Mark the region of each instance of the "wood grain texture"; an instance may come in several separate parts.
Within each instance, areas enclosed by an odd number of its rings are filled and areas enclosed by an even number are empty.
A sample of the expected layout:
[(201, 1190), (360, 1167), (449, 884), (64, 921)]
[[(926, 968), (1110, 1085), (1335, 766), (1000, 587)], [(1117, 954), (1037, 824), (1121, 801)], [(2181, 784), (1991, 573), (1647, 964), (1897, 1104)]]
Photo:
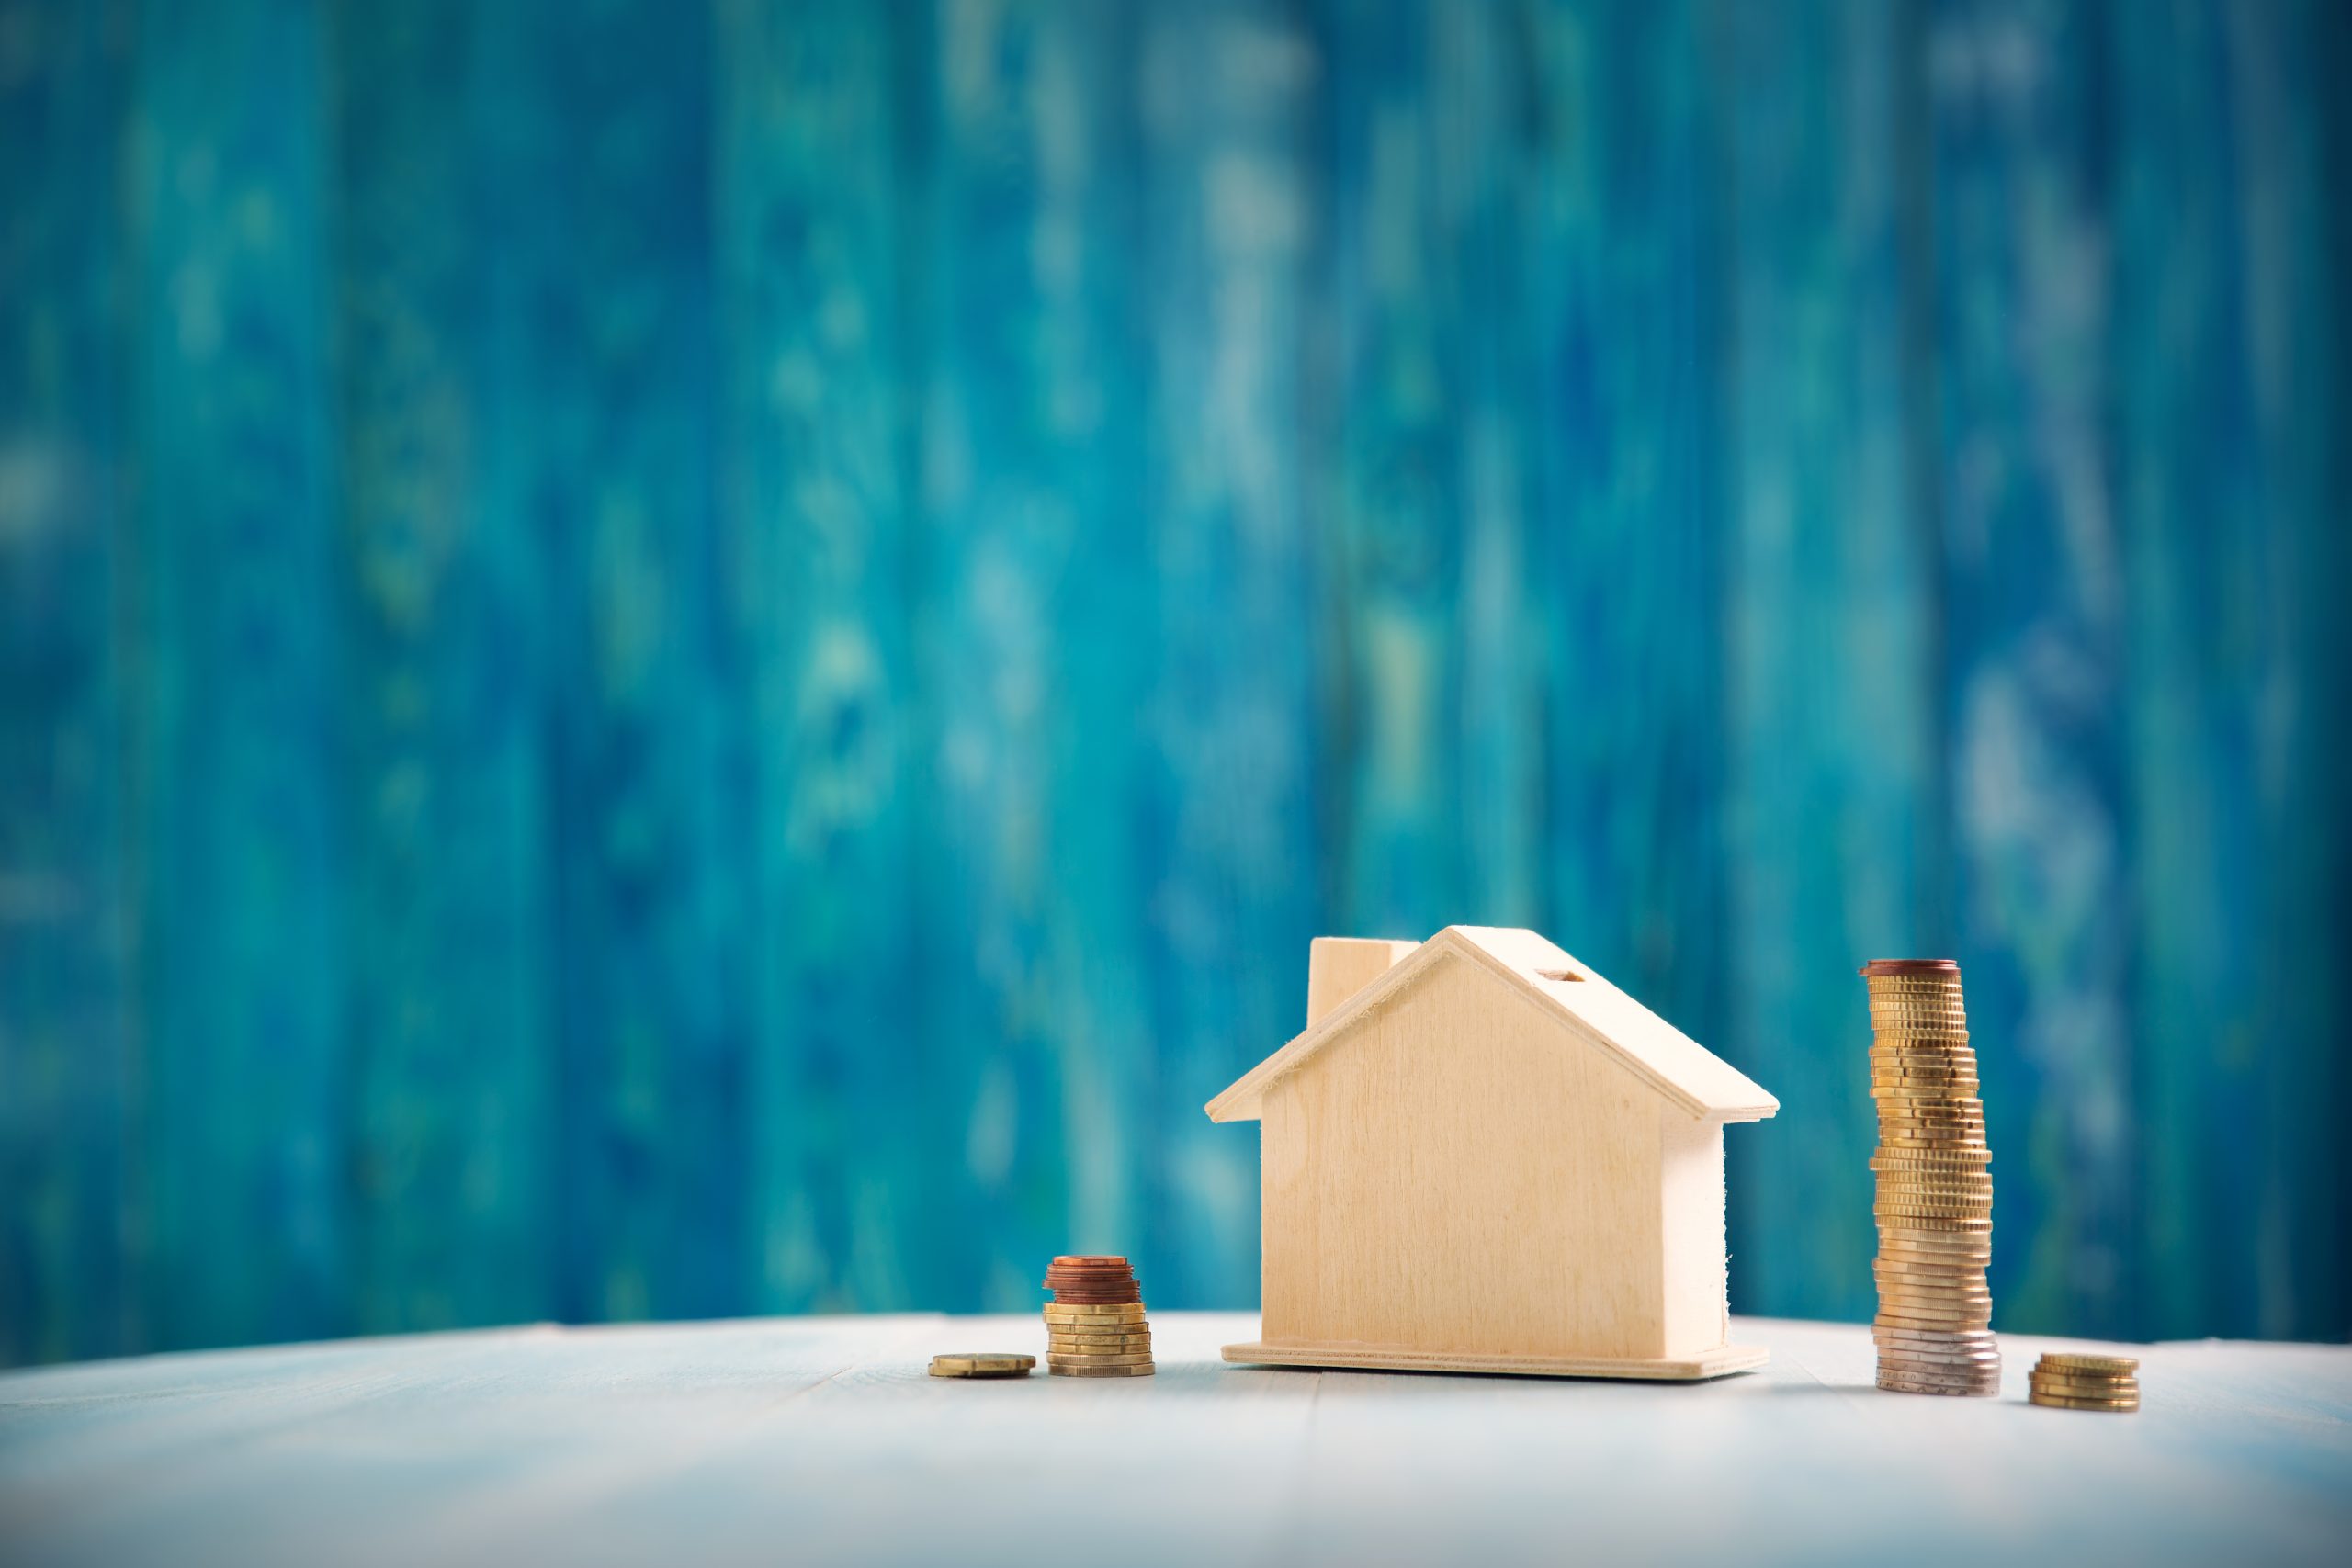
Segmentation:
[[(1451, 1561), (1556, 1562), (1569, 1520), (1577, 1543), (1613, 1561), (1883, 1562), (1890, 1534), (1924, 1530), (1953, 1560), (2335, 1562), (2352, 1515), (2340, 1478), (2352, 1462), (2352, 1353), (2339, 1348), (2212, 1343), (2120, 1347), (2141, 1359), (2144, 1408), (2124, 1418), (2039, 1409), (2025, 1403), (2026, 1370), (2043, 1349), (2100, 1348), (2007, 1335), (2004, 1398), (1957, 1402), (1876, 1392), (1864, 1328), (1741, 1318), (1733, 1332), (1770, 1353), (1756, 1372), (1694, 1385), (1248, 1369), (1220, 1363), (1217, 1347), (1255, 1335), (1254, 1316), (1154, 1312), (1156, 1377), (1103, 1383), (1042, 1377), (977, 1384), (926, 1376), (930, 1355), (978, 1346), (1042, 1349), (1038, 1318), (864, 1317), (453, 1335), (100, 1363), (0, 1376), (0, 1512), (15, 1562), (185, 1562), (192, 1540), (247, 1564), (695, 1561), (1034, 1563), (1039, 1517), (1097, 1539), (1115, 1536), (1133, 1562)], [(1707, 1461), (1705, 1499), (1691, 1499), (1693, 1455)]]
[(132, 337), (122, 307), (129, 261), (110, 241), (122, 224), (135, 64), (128, 4), (68, 7), (15, 3), (0, 8), (0, 28), (44, 66), (9, 73), (0, 94), (0, 1363), (103, 1354), (141, 1334), (141, 1306), (131, 1235), (140, 1076), (135, 1048), (137, 889), (125, 821), (136, 802), (123, 760), (138, 693), (123, 646), (123, 596), (137, 580), (129, 394)]
[(480, 118), (503, 91), (488, 31), (465, 5), (336, 7), (328, 32), (338, 155), (340, 523), (336, 594), (345, 787), (353, 794), (344, 886), (352, 1113), (351, 1191), (357, 1327), (380, 1332), (535, 1318), (551, 1310), (548, 1122), (553, 1077), (543, 1047), (551, 1003), (541, 914), (549, 848), (544, 815), (540, 661), (527, 637), (545, 558), (498, 488), (504, 472), (492, 366), (503, 348), (494, 311), (496, 253), (469, 239), (505, 198), (509, 165), (479, 153)]
[(1312, 1028), (1419, 947), (1417, 942), (1374, 939), (1317, 937), (1309, 948), (1306, 1025)]
[(1205, 1110), (1214, 1122), (1256, 1115), (1262, 1096), (1290, 1074), (1337, 1044), (1359, 1020), (1380, 1012), (1396, 997), (1417, 985), (1421, 972), (1458, 959), (1494, 982), (1499, 993), (1518, 999), (1532, 1016), (1562, 1029), (1623, 1066), (1666, 1101), (1690, 1115), (1731, 1121), (1753, 1121), (1772, 1115), (1779, 1107), (1770, 1093), (1627, 995), (1592, 967), (1535, 932), (1522, 928), (1450, 926), (1399, 956), (1309, 1028), (1261, 1060), (1207, 1103)]
[(1261, 1221), (1249, 1147), (1195, 1110), (1297, 1026), (1297, 956), (1317, 931), (1429, 931), (1455, 919), (1539, 925), (1786, 1098), (1784, 1124), (1729, 1147), (1737, 1304), (1860, 1316), (1871, 1306), (1860, 958), (1949, 951), (1967, 966), (2003, 1196), (1993, 1280), (2005, 1328), (2352, 1333), (2352, 1162), (2327, 1111), (2346, 1088), (2333, 975), (2351, 925), (2346, 495), (2350, 16), (2327, 0), (1356, 3), (1352, 0), (502, 6), (0, 1), (0, 1359), (500, 1318), (1026, 1302), (1041, 1258), (1075, 1247), (1135, 1255), (1157, 1308), (1247, 1301)]
[[(1258, 1093), (1264, 1207), (1262, 1286), (1266, 1346), (1296, 1348), (1305, 1363), (1449, 1367), (1602, 1374), (1605, 1364), (1626, 1363), (1646, 1377), (1706, 1376), (1733, 1368), (1693, 1359), (1723, 1347), (1725, 1322), (1721, 1122), (1695, 1120), (1614, 1053), (1527, 1000), (1447, 932), (1336, 1016), (1330, 1048), (1301, 1058)], [(1230, 1359), (1283, 1359), (1236, 1346)]]
[(1725, 382), (1736, 356), (1742, 251), (1732, 231), (1728, 146), (1752, 114), (1754, 83), (1725, 88), (1708, 68), (1737, 11), (1702, 4), (1603, 3), (1522, 6), (1506, 40), (1515, 212), (1489, 246), (1487, 265), (1516, 276), (1519, 303), (1493, 326), (1517, 379), (1481, 435), (1515, 464), (1530, 528), (1519, 558), (1492, 569), (1524, 583), (1526, 618), (1510, 635), (1535, 657), (1534, 686), (1486, 711), (1484, 725), (1540, 732), (1540, 805), (1526, 853), (1539, 917), (1524, 921), (1555, 935), (1695, 1038), (1716, 1042), (1747, 996), (1725, 991), (1732, 923), (1726, 831), (1746, 802), (1728, 776), (1732, 509), (1741, 462)]
[[(2117, 319), (2132, 326), (2113, 340), (2125, 640), (2135, 678), (2125, 759), (2137, 823), (2135, 1022), (2143, 1032), (2132, 1108), (2147, 1125), (2178, 1133), (2145, 1140), (2142, 1153), (2151, 1252), (2168, 1260), (2193, 1246), (2206, 1265), (2150, 1281), (2149, 1323), (2269, 1334), (2344, 1323), (2352, 1307), (2341, 1269), (2306, 1294), (2279, 1292), (2307, 1235), (2346, 1232), (2347, 1156), (2326, 1111), (2346, 1086), (2343, 1052), (2330, 1048), (2285, 1075), (2261, 1066), (2295, 1039), (2335, 1037), (2290, 966), (2334, 964), (2346, 900), (2347, 829), (2341, 807), (2304, 814), (2307, 803), (2345, 799), (2352, 741), (2340, 720), (2348, 676), (2346, 622), (2327, 584), (2345, 581), (2343, 383), (2345, 241), (2340, 197), (2352, 154), (2329, 55), (2347, 36), (2342, 7), (2283, 6), (2259, 18), (2227, 6), (2170, 5), (2116, 34)], [(2309, 251), (2294, 235), (2331, 232), (2330, 248)]]
[(1149, 1280), (1151, 1254), (1124, 1240), (1143, 1213), (1142, 1168), (1128, 1157), (1125, 1134), (1147, 1112), (1148, 902), (1141, 801), (1154, 598), (1148, 530), (1136, 523), (1141, 373), (1134, 145), (1135, 16), (1125, 8), (942, 5), (929, 23), (921, 101), (933, 134), (920, 208), (924, 226), (915, 314), (926, 357), (920, 468), (925, 544), (915, 570), (925, 766), (933, 784), (922, 837), (924, 1017), (938, 1147), (955, 1152), (950, 1198), (935, 1231), (961, 1297), (1003, 1307), (1035, 1300), (1039, 1260), (1063, 1251), (1128, 1251)]
[[(1724, 6), (1710, 61), (1720, 98), (1743, 107), (1725, 134), (1733, 333), (1726, 415), (1738, 479), (1725, 504), (1726, 820), (1728, 992), (1737, 1002), (1721, 1043), (1768, 1083), (1805, 1085), (1772, 1136), (1729, 1149), (1736, 1307), (1768, 1301), (1791, 1313), (1866, 1316), (1871, 1310), (1868, 1155), (1874, 1130), (1863, 1063), (1868, 1027), (1855, 964), (1879, 954), (1944, 951), (1952, 927), (1939, 879), (1944, 845), (1943, 738), (1933, 698), (1939, 647), (1936, 569), (1918, 497), (1910, 418), (1917, 399), (1910, 325), (1917, 259), (1906, 224), (1906, 67), (1917, 62), (1905, 6)], [(1772, 1215), (1800, 1211), (1813, 1218), (1792, 1231)]]
[(349, 958), (343, 920), (345, 793), (340, 789), (338, 563), (329, 334), (334, 318), (323, 218), (333, 175), (325, 162), (322, 36), (315, 9), (288, 0), (237, 0), (199, 16), (168, 5), (147, 6), (139, 19), (140, 131), (132, 196), (141, 243), (133, 288), (135, 319), (160, 324), (139, 340), (133, 415), (139, 434), (137, 579), (125, 586), (141, 690), (127, 774), (139, 787), (141, 1025), (139, 1197), (129, 1212), (143, 1286), (144, 1342), (166, 1347), (350, 1330), (356, 1323), (347, 1171), (354, 1130), (345, 1113)]
[(2122, 1332), (2143, 1266), (2132, 1213), (2140, 1130), (2130, 1108), (2132, 927), (2121, 919), (2135, 854), (2122, 761), (2126, 720), (2121, 538), (2100, 424), (2110, 396), (2105, 346), (2116, 321), (2104, 225), (2110, 181), (2098, 96), (2109, 31), (2135, 25), (2094, 10), (1988, 5), (1939, 10), (1924, 39), (1936, 185), (1933, 195), (1936, 365), (1934, 473), (1948, 650), (1940, 675), (1955, 850), (1951, 886), (1971, 1030), (2001, 1046), (1979, 1056), (1988, 1138), (2003, 1177), (1994, 1282), (2006, 1318), (2076, 1323), (2084, 1332)]
[(1424, 1351), (1342, 1342), (1327, 1344), (1283, 1341), (1244, 1341), (1222, 1347), (1222, 1359), (1237, 1365), (1343, 1370), (1632, 1380), (1652, 1382), (1698, 1382), (1756, 1369), (1768, 1363), (1770, 1352), (1761, 1347), (1727, 1345), (1688, 1357), (1514, 1356)]
[(750, 1230), (758, 1303), (773, 1310), (837, 1310), (955, 1295), (956, 1276), (899, 1238), (944, 1201), (947, 1173), (924, 1155), (931, 1129), (897, 1111), (904, 1085), (922, 1074), (913, 854), (926, 773), (915, 716), (907, 585), (914, 554), (914, 485), (906, 473), (914, 391), (900, 305), (914, 225), (903, 210), (908, 141), (895, 117), (907, 49), (860, 4), (788, 7), (736, 3), (718, 12), (718, 238), (729, 428), (722, 536), (728, 614), (746, 659), (748, 792), (729, 804), (755, 838), (754, 1032), (748, 1043)]
[(547, 576), (551, 765), (566, 785), (552, 800), (552, 915), (560, 961), (558, 1310), (565, 1316), (709, 1315), (744, 1299), (752, 1269), (743, 1247), (749, 1130), (744, 1088), (756, 953), (741, 802), (746, 660), (729, 610), (735, 565), (722, 550), (718, 509), (712, 237), (708, 219), (714, 130), (702, 98), (714, 56), (705, 12), (669, 16), (612, 3), (526, 8), (507, 22), (514, 40), (565, 40), (521, 85), (518, 173), (537, 194), (540, 228), (527, 242), (520, 306), (534, 329), (514, 389), (535, 411), (517, 434), (526, 518), (550, 547)]
[(1148, 1289), (1153, 1302), (1216, 1303), (1255, 1274), (1259, 1222), (1254, 1158), (1175, 1097), (1176, 1087), (1216, 1081), (1234, 1058), (1234, 1029), (1269, 1019), (1279, 1032), (1295, 1016), (1297, 974), (1254, 962), (1259, 953), (1295, 951), (1317, 928), (1322, 888), (1306, 863), (1325, 831), (1316, 803), (1329, 772), (1317, 673), (1325, 562), (1306, 513), (1322, 468), (1298, 435), (1316, 298), (1311, 265), (1323, 220), (1318, 92), (1325, 62), (1308, 12), (1287, 0), (1139, 8), (1135, 83), (1141, 247), (1136, 287), (1148, 367), (1139, 506), (1149, 529), (1153, 680), (1137, 779), (1143, 987), (1151, 1011), (1139, 1127)]

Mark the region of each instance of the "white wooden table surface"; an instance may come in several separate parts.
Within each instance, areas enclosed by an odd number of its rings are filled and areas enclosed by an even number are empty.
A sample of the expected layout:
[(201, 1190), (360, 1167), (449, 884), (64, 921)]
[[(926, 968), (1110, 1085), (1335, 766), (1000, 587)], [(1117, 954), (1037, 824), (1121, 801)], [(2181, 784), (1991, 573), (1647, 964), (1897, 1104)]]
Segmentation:
[(2352, 1348), (2213, 1343), (2141, 1348), (2145, 1409), (2133, 1416), (2042, 1410), (2023, 1403), (2026, 1370), (2049, 1341), (2005, 1336), (2006, 1394), (1997, 1402), (1879, 1393), (1865, 1328), (1749, 1320), (1735, 1335), (1771, 1348), (1765, 1371), (1697, 1386), (1259, 1370), (1222, 1365), (1217, 1346), (1257, 1337), (1255, 1316), (1160, 1314), (1152, 1318), (1161, 1370), (1149, 1380), (952, 1382), (924, 1375), (929, 1355), (954, 1348), (1043, 1349), (1035, 1318), (865, 1317), (487, 1332), (148, 1358), (0, 1375), (0, 1562), (10, 1563), (872, 1562), (886, 1563), (1557, 1562), (2231, 1562), (2352, 1561)]

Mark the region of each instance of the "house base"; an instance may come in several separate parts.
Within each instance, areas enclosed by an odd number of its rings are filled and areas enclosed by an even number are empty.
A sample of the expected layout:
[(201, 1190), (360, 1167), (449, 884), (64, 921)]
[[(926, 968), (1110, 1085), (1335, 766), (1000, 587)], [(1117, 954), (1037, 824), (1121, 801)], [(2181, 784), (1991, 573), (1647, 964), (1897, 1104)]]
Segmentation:
[(1663, 1359), (1512, 1356), (1422, 1351), (1398, 1347), (1339, 1342), (1328, 1344), (1250, 1342), (1223, 1347), (1223, 1359), (1231, 1363), (1295, 1367), (1675, 1381), (1700, 1381), (1761, 1367), (1769, 1359), (1767, 1348), (1757, 1346), (1724, 1346), (1692, 1357)]

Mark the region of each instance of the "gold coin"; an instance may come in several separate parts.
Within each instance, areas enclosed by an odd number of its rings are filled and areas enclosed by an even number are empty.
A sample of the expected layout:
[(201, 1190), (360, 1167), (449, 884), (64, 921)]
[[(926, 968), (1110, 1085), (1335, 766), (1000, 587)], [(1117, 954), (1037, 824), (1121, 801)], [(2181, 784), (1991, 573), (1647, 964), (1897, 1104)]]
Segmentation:
[(1106, 1322), (1139, 1322), (1145, 1320), (1146, 1313), (1142, 1303), (1088, 1305), (1063, 1303), (1048, 1303), (1042, 1308), (1044, 1315), (1050, 1322), (1094, 1323)]
[(1148, 1337), (1136, 1337), (1105, 1340), (1080, 1340), (1054, 1337), (1049, 1338), (1048, 1351), (1058, 1354), (1100, 1354), (1148, 1353), (1152, 1344)]
[(1890, 1250), (1883, 1244), (1881, 1252), (1873, 1258), (1872, 1266), (1877, 1272), (1928, 1276), (1927, 1281), (1982, 1283), (1986, 1265), (1979, 1258), (1943, 1253), (1921, 1255), (1898, 1247)]
[(2091, 1354), (2045, 1352), (2037, 1362), (2037, 1368), (2060, 1369), (2096, 1372), (2135, 1373), (2140, 1366), (2138, 1359)]
[(1047, 1369), (1050, 1376), (1088, 1378), (1131, 1377), (1153, 1375), (1156, 1370), (1152, 1364), (1148, 1362), (1139, 1365), (1108, 1364), (1091, 1363), (1052, 1365)]
[(1892, 1247), (1883, 1238), (1875, 1262), (1882, 1277), (1890, 1273), (1918, 1277), (1923, 1283), (1977, 1284), (1985, 1283), (1990, 1259), (1981, 1254), (1973, 1256), (1913, 1252)]
[(1095, 1365), (1136, 1365), (1150, 1363), (1154, 1358), (1148, 1352), (1083, 1353), (1067, 1353), (1049, 1351), (1046, 1359), (1049, 1367), (1081, 1364)]
[(1930, 1313), (1951, 1313), (1988, 1314), (1993, 1304), (1989, 1292), (1980, 1292), (1971, 1294), (1954, 1292), (1936, 1293), (1906, 1290), (1881, 1281), (1877, 1293), (1880, 1311), (1909, 1314)]
[(2046, 1407), (2077, 1410), (2094, 1410), (2114, 1412), (2135, 1412), (2141, 1407), (2137, 1395), (2125, 1398), (2107, 1399), (2070, 1397), (2046, 1393), (2037, 1390), (2029, 1392), (2030, 1403)]
[(1878, 1295), (1882, 1303), (1901, 1303), (1912, 1306), (1942, 1309), (1989, 1307), (1993, 1300), (1989, 1291), (1982, 1287), (1924, 1287), (1915, 1282), (1906, 1282), (1892, 1278), (1883, 1278), (1878, 1280)]
[(939, 1377), (980, 1378), (1025, 1375), (1035, 1364), (1035, 1357), (1021, 1353), (987, 1352), (983, 1353), (954, 1353), (936, 1356), (928, 1363), (930, 1375)]
[(1871, 1156), (1867, 1168), (1879, 1176), (1934, 1179), (1990, 1179), (1990, 1148), (1981, 1149), (1920, 1154), (1890, 1153), (1883, 1150)]
[(1878, 1224), (1880, 1254), (1894, 1259), (1935, 1262), (1972, 1262), (1981, 1266), (1989, 1261), (1990, 1239), (1988, 1229), (1968, 1234), (1919, 1230), (1900, 1224), (1882, 1221)]
[(1982, 1329), (1990, 1325), (1984, 1323), (1962, 1324), (1955, 1320), (1962, 1316), (1981, 1316), (1988, 1314), (1992, 1304), (1986, 1298), (1940, 1297), (1901, 1293), (1883, 1287), (1878, 1293), (1878, 1316), (1925, 1316), (1937, 1320), (1929, 1326)]
[(1989, 1231), (1964, 1234), (1917, 1228), (1899, 1222), (1883, 1221), (1878, 1224), (1880, 1251), (1884, 1253), (1899, 1251), (1936, 1258), (1982, 1259), (1989, 1254)]
[(1906, 1314), (1889, 1310), (1883, 1306), (1873, 1318), (1874, 1325), (1890, 1328), (1962, 1331), (1984, 1328), (1989, 1325), (1989, 1312), (1941, 1315), (1931, 1314)]
[(1990, 1206), (1996, 1194), (1988, 1182), (1971, 1185), (1945, 1182), (1906, 1181), (1882, 1176), (1875, 1185), (1873, 1202), (1904, 1204), (1919, 1203), (1941, 1206), (1955, 1204)]
[(1988, 1192), (1994, 1190), (1993, 1179), (1988, 1169), (1980, 1167), (1925, 1168), (1873, 1168), (1874, 1185), (1878, 1190), (1948, 1190), (1956, 1191)]
[(2051, 1379), (2030, 1373), (2029, 1383), (2032, 1390), (2064, 1397), (2102, 1398), (2137, 1397), (2140, 1392), (2136, 1380), (2127, 1379), (2110, 1381)]

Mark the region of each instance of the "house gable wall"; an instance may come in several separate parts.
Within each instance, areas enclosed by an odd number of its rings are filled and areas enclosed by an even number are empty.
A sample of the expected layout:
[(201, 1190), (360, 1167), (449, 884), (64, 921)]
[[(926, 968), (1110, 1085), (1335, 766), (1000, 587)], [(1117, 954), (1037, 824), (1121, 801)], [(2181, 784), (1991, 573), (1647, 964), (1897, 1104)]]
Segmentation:
[(1469, 960), (1446, 957), (1266, 1092), (1262, 1113), (1264, 1335), (1268, 1343), (1354, 1343), (1497, 1355), (1657, 1357), (1668, 1350), (1661, 1172), (1663, 1129), (1658, 1095), (1605, 1053), (1578, 1043)]

